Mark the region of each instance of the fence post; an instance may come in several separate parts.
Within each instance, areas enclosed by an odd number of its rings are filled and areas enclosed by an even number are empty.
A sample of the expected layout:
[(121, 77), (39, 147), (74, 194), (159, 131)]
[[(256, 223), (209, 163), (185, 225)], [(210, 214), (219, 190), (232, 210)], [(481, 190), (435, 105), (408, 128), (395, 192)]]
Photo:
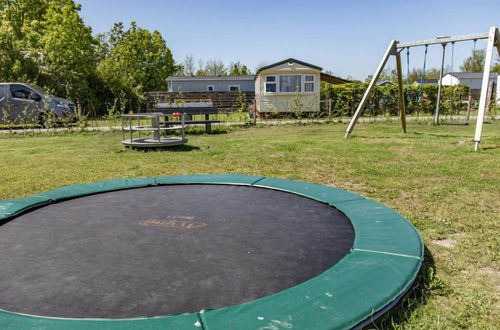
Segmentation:
[(254, 98), (253, 103), (253, 113), (254, 111), (253, 118), (253, 124), (256, 125), (257, 113), (256, 101)]
[(494, 82), (492, 81), (490, 81), (488, 87), (487, 98), (486, 109), (485, 113), (488, 113), (490, 109), (491, 105), (491, 103), (493, 95), (493, 90)]
[(332, 101), (330, 97), (328, 100), (328, 116), (330, 122), (332, 119)]

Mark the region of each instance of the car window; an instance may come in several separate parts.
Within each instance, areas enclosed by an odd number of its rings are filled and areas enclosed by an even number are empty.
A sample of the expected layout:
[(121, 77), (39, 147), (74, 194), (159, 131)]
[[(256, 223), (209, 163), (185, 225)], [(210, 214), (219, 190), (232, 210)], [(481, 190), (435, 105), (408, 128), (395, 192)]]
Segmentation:
[(0, 101), (3, 97), (4, 99), (5, 93), (5, 85), (0, 85)]
[(13, 98), (29, 99), (30, 94), (32, 90), (22, 85), (11, 85), (10, 88), (11, 94)]

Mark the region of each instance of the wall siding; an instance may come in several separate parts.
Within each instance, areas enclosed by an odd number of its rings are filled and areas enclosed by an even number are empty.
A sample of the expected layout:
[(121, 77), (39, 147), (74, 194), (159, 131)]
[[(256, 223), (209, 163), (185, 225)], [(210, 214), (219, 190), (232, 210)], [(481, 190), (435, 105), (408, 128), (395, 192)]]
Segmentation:
[(224, 92), (229, 91), (229, 85), (239, 85), (241, 91), (255, 92), (255, 84), (253, 80), (226, 80), (222, 81), (218, 80), (201, 80), (199, 81), (169, 81), (169, 91), (174, 92), (207, 92), (207, 86), (210, 85), (214, 86), (214, 92)]
[[(464, 84), (468, 86), (471, 90), (481, 89), (482, 83), (482, 77), (480, 78), (462, 78), (460, 79), (449, 74), (448, 74), (443, 77), (442, 85), (446, 85), (451, 86), (458, 84)], [(496, 82), (497, 78), (498, 77), (490, 77), (489, 80), (490, 81)]]

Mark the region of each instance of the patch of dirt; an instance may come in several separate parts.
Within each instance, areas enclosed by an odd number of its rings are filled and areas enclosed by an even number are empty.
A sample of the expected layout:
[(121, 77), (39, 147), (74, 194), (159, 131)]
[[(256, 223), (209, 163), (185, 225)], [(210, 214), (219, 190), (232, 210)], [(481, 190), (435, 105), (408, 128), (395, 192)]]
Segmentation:
[(456, 240), (450, 239), (441, 239), (439, 240), (432, 240), (431, 242), (436, 245), (442, 246), (447, 248), (451, 248), (455, 246), (456, 242)]
[(358, 191), (358, 192), (362, 191), (366, 191), (367, 187), (363, 184), (362, 183), (348, 182), (341, 182), (343, 183), (335, 184), (328, 184), (328, 185), (340, 188), (345, 190), (352, 191)]
[(461, 145), (472, 144), (473, 140), (460, 140), (462, 141), (457, 141), (455, 144)]
[(495, 275), (495, 277), (499, 277), (500, 279), (500, 272), (497, 270), (491, 267), (486, 266), (484, 267), (479, 268), (479, 272), (482, 273)]

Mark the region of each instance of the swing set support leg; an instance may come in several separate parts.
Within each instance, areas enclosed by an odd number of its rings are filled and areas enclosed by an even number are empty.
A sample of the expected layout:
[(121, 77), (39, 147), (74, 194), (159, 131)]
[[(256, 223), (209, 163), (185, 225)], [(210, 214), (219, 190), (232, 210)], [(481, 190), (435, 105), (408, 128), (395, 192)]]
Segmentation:
[(397, 53), (396, 56), (397, 77), (398, 83), (398, 95), (399, 103), (398, 101), (401, 122), (402, 126), (403, 132), (406, 133), (406, 123), (405, 104), (404, 95), (403, 84), (402, 73), (401, 58), (400, 53)]
[(475, 132), (474, 141), (475, 143), (474, 150), (478, 151), (481, 138), (483, 124), (486, 111), (488, 91), (489, 77), (492, 60), (493, 51), (493, 47), (496, 46), (499, 53), (500, 53), (500, 36), (498, 31), (495, 27), (491, 27), (489, 33), (485, 58), (484, 68), (481, 91)]
[(439, 125), (440, 107), (441, 99), (442, 81), (444, 69), (445, 54), (446, 44), (444, 43), (443, 42), (442, 47), (443, 47), (441, 65), (439, 78), (438, 83), (438, 88), (436, 104), (435, 112), (434, 125)]
[(361, 101), (348, 126), (346, 130), (345, 138), (347, 138), (352, 131), (359, 117), (362, 113), (365, 107), (368, 100), (369, 96), (375, 85), (383, 70), (386, 63), (391, 55), (396, 55), (397, 51), (397, 45), (398, 41), (392, 40), (389, 45), (371, 81), (370, 82), (368, 87), (363, 96)]

